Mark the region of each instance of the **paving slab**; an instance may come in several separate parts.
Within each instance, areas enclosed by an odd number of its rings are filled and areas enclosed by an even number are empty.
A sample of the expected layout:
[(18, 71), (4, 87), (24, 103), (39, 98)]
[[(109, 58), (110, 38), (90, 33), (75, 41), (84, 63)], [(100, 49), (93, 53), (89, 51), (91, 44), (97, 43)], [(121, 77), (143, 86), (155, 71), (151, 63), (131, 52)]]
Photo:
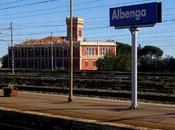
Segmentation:
[(139, 102), (139, 109), (129, 109), (130, 101), (117, 100), (103, 99), (95, 98), (79, 97), (75, 97), (72, 103), (67, 102), (67, 96), (63, 95), (44, 94), (40, 93), (18, 92), (18, 97), (3, 97), (1, 89), (0, 91), (0, 109), (8, 109), (37, 114), (44, 114), (52, 116), (59, 116), (73, 119), (77, 120), (90, 121), (98, 123), (102, 123), (116, 126), (118, 124), (132, 126), (136, 128), (141, 128), (156, 129), (164, 129), (175, 130), (175, 104), (165, 104), (147, 103)]

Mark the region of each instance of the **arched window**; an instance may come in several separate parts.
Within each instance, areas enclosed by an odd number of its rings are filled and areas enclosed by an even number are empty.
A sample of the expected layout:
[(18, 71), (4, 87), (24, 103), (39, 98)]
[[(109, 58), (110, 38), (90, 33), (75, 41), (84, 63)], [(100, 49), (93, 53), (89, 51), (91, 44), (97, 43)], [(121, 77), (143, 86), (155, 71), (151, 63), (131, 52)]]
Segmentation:
[(79, 37), (82, 37), (82, 32), (83, 31), (79, 30)]

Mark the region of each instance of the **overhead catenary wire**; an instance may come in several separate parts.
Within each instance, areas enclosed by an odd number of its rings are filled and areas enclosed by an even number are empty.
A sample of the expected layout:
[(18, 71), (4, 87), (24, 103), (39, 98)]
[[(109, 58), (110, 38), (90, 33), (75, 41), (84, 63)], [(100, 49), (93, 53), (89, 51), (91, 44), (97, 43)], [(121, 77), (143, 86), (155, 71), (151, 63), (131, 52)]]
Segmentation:
[[(88, 31), (93, 30), (102, 29), (106, 28), (107, 29), (112, 27), (105, 25), (107, 26), (100, 26), (85, 28), (84, 30)], [(42, 34), (50, 34), (45, 32), (45, 33), (42, 32), (36, 33), (31, 32), (33, 33), (29, 33), (17, 34), (13, 36), (17, 36), (32, 35), (37, 35), (40, 34), (38, 35)], [(45, 27), (49, 26), (56, 27), (60, 26), (64, 27), (66, 25), (41, 25), (38, 27)], [(161, 30), (163, 31), (155, 34), (159, 34), (156, 36), (160, 36), (158, 35), (163, 33), (161, 32), (168, 33), (172, 33), (175, 31), (171, 30), (173, 31), (169, 31)], [(10, 35), (7, 35), (3, 37), (7, 37)], [(172, 20), (167, 20), (170, 21), (175, 19), (170, 19)], [(66, 30), (62, 30), (60, 31), (64, 31)], [(153, 35), (151, 34), (149, 33), (149, 35)], [(153, 36), (155, 36), (154, 34)], [(121, 35), (120, 36), (121, 38)]]
[(0, 8), (0, 11), (5, 10), (17, 8), (29, 6), (36, 5), (43, 4), (51, 2), (57, 1), (59, 0), (42, 0), (44, 1), (34, 2), (25, 4), (19, 5), (10, 6), (2, 8)]
[[(41, 22), (32, 22), (28, 24), (32, 24), (30, 25), (24, 24), (26, 25), (22, 24), (19, 24), (20, 28), (21, 26), (24, 27), (34, 27), (38, 28), (43, 27), (61, 27), (62, 25), (62, 27), (66, 25), (62, 24), (45, 24), (41, 25), (40, 23), (43, 23)], [(87, 20), (86, 24), (89, 23), (94, 23), (94, 25), (98, 22), (106, 23), (106, 20), (102, 20), (98, 21), (99, 20), (92, 20), (94, 21), (90, 21), (88, 22)], [(163, 23), (162, 21), (161, 26), (165, 24), (166, 23), (175, 21), (174, 17), (173, 19), (167, 19), (163, 20)], [(105, 25), (101, 27), (92, 27), (87, 29), (89, 30), (92, 29), (90, 30), (104, 28), (109, 28), (109, 26)], [(65, 21), (59, 21), (58, 22), (62, 23)], [(39, 25), (35, 25), (34, 23), (38, 23)], [(48, 22), (50, 23), (50, 21), (45, 21)], [(91, 24), (90, 24), (91, 26), (93, 25)], [(98, 17), (101, 18), (103, 17)], [(57, 22), (56, 20), (55, 22)], [(85, 29), (86, 31), (86, 28)]]
[(1, 2), (0, 6), (4, 5), (2, 6), (12, 4), (20, 2), (26, 1), (28, 0), (16, 0), (14, 1), (2, 3)]
[[(15, 35), (17, 35), (17, 37), (24, 36), (29, 36), (29, 38), (33, 35), (42, 35), (42, 31), (39, 31), (38, 29), (37, 33), (33, 34), (29, 32), (29, 34), (27, 30), (32, 30), (32, 27), (45, 29), (50, 28), (50, 29), (60, 27), (58, 28), (61, 28), (60, 32), (65, 31), (65, 28), (63, 31), (62, 27), (66, 26), (65, 25), (61, 26), (56, 26), (56, 24), (54, 24), (54, 23), (49, 25), (45, 24), (46, 25), (42, 24), (45, 26), (40, 26), (40, 23), (42, 23), (42, 21), (37, 23), (39, 24), (37, 25), (29, 25), (23, 26), (21, 23), (20, 30), (25, 32), (21, 33), (18, 34), (18, 29)], [(94, 24), (92, 24), (93, 22), (89, 25), (86, 24), (85, 29), (83, 29), (87, 32), (91, 32), (89, 31), (95, 32), (90, 35), (92, 35), (99, 30), (105, 29), (107, 30), (109, 29), (110, 31), (110, 27), (105, 24), (100, 24), (100, 26), (91, 26), (96, 24), (97, 24), (97, 23), (98, 17), (102, 17), (101, 18), (98, 19), (101, 19), (101, 22), (98, 23), (102, 23), (109, 20), (105, 20), (103, 22), (103, 19), (105, 19), (106, 16), (103, 17), (99, 16), (98, 15), (97, 18), (94, 18)], [(35, 11), (34, 14), (35, 15), (39, 14), (38, 16), (34, 16), (35, 17), (39, 17), (47, 15), (48, 13), (51, 14), (53, 13), (50, 11), (44, 10), (46, 11), (40, 11), (44, 13), (40, 15), (36, 9), (36, 13)], [(174, 22), (174, 19), (164, 19), (162, 24), (161, 26), (162, 28), (162, 25), (168, 26), (166, 25), (165, 24), (165, 23)], [(92, 9), (96, 9), (97, 6), (93, 6), (95, 5), (91, 6), (90, 6), (86, 8)], [(168, 29), (161, 29), (163, 30), (158, 30), (164, 32), (166, 33), (169, 32)], [(15, 19), (19, 19), (20, 16), (20, 19), (26, 18), (21, 15), (17, 18)], [(101, 5), (101, 7), (98, 8), (103, 8), (104, 5), (108, 5), (110, 4), (104, 4), (104, 2), (102, 6), (101, 3), (99, 6)], [(83, 9), (83, 7), (82, 7), (78, 8), (80, 9), (82, 8), (82, 12), (87, 10), (88, 9)], [(82, 1), (83, 4), (81, 5), (86, 5), (86, 2), (84, 1)], [(29, 16), (33, 17), (32, 15), (28, 15), (27, 13), (26, 17), (27, 18)], [(134, 1), (130, 3), (138, 2), (141, 2), (141, 0), (139, 1)], [(62, 9), (54, 10), (57, 11), (63, 10), (64, 13), (63, 7)], [(122, 4), (129, 4), (126, 2), (122, 2)], [(88, 18), (92, 19), (93, 17), (92, 15), (91, 18), (89, 16)], [(77, 3), (77, 7), (79, 7), (80, 3), (79, 2), (79, 6)], [(167, 35), (167, 38), (172, 36)], [(66, 13), (69, 10), (65, 10)], [(17, 25), (15, 28), (19, 28)], [(92, 1), (93, 1), (93, 0), (88, 0), (90, 1), (88, 2)], [(9, 19), (11, 19), (10, 17), (9, 15)], [(110, 36), (106, 36), (106, 38), (108, 37)], [(87, 22), (85, 23), (88, 23), (88, 19)], [(98, 0), (94, 0), (94, 1), (96, 1)], [(51, 7), (50, 9), (52, 10)], [(50, 30), (48, 31), (51, 32)], [(117, 2), (119, 3), (121, 2)], [(121, 4), (117, 4), (119, 5)], [(105, 6), (107, 7), (109, 6)], [(56, 20), (55, 22), (57, 22)], [(114, 38), (116, 38), (115, 36)], [(32, 14), (32, 11), (31, 12)], [(161, 34), (160, 35), (161, 37)]]
[[(16, 8), (28, 6), (34, 5), (41, 4), (49, 2), (57, 1), (59, 0), (44, 0), (46, 1), (37, 2), (26, 4), (13, 6), (4, 8), (1, 8), (1, 10), (8, 9)], [(70, 6), (67, 4), (65, 5), (57, 6), (54, 8), (52, 7), (44, 9), (36, 10), (28, 12), (27, 13), (34, 13), (39, 12), (53, 10), (55, 10), (67, 8)], [(82, 2), (81, 2), (76, 5), (80, 5), (95, 2), (93, 1), (100, 2), (97, 0), (88, 0), (90, 1)], [(25, 13), (26, 14), (26, 12), (16, 12), (13, 14), (13, 13), (10, 15), (14, 15), (15, 14), (16, 15), (20, 14), (24, 14)], [(0, 15), (3, 16), (7, 16), (5, 15)], [(66, 11), (68, 10), (63, 10)], [(24, 1), (26, 0), (22, 0)], [(60, 10), (59, 11), (60, 13)]]
[[(26, 7), (28, 5), (34, 5), (48, 2), (57, 1), (55, 0), (47, 0), (43, 1), (33, 3), (27, 4), (26, 3)], [(126, 4), (140, 2), (144, 1), (142, 0), (138, 0), (140, 1), (126, 2), (121, 3), (118, 5), (122, 4)], [(92, 3), (93, 0), (91, 0), (87, 2), (84, 2), (77, 4), (79, 5), (84, 4), (90, 2)], [(94, 6), (96, 7), (84, 8), (81, 9), (81, 10), (88, 9), (96, 8), (95, 9), (98, 7)], [(109, 5), (108, 3), (107, 5), (98, 6), (101, 7), (109, 6)], [(42, 14), (40, 15), (49, 14), (48, 11), (47, 13)], [(35, 13), (36, 15), (36, 11), (32, 11)], [(23, 6), (21, 5), (15, 5), (18, 6)], [(41, 14), (37, 14), (38, 16)], [(24, 16), (19, 17), (21, 18)], [(94, 1), (98, 1), (96, 0), (94, 0)], [(19, 12), (20, 14), (22, 13), (20, 12)], [(27, 14), (26, 18), (28, 16)], [(9, 8), (11, 7), (6, 7)], [(33, 15), (28, 15), (31, 16)], [(151, 0), (147, 0), (149, 1)], [(60, 6), (59, 8), (61, 8)], [(51, 7), (50, 9), (52, 9)], [(47, 8), (46, 10), (48, 10)], [(79, 10), (78, 8), (77, 10)], [(51, 11), (50, 13), (52, 13)], [(19, 18), (18, 16), (17, 18)], [(110, 3), (110, 5), (111, 5), (111, 4)], [(66, 4), (66, 6), (67, 6), (67, 5)], [(64, 9), (64, 6), (63, 7)], [(16, 14), (15, 13), (15, 15), (16, 15)]]
[[(52, 8), (43, 9), (36, 11), (38, 10), (32, 11), (29, 12), (30, 15), (27, 15), (14, 17), (13, 18), (13, 19), (17, 19), (25, 17), (33, 16), (37, 16), (49, 14), (56, 13), (57, 11), (60, 12), (64, 12), (68, 11), (68, 9), (66, 10), (63, 8), (68, 8), (68, 5), (61, 5), (63, 6)], [(75, 9), (75, 11), (78, 10), (77, 11), (81, 10), (81, 11), (89, 9), (95, 9), (103, 7), (106, 7), (112, 4), (104, 4), (106, 5), (92, 6), (94, 7), (81, 8)], [(58, 10), (56, 11), (46, 12), (38, 14), (35, 14), (38, 12), (49, 11), (51, 10)], [(13, 16), (15, 13), (15, 16), (18, 14), (21, 14), (19, 15), (23, 14), (22, 12), (18, 12), (17, 14), (16, 11), (14, 14), (10, 14)], [(37, 4), (41, 4), (41, 2), (37, 2), (33, 3), (31, 3), (28, 5), (32, 4), (31, 5), (35, 4), (33, 5)], [(135, 2), (124, 2), (120, 4), (126, 4), (133, 3)], [(84, 4), (89, 2), (83, 2), (76, 5), (80, 5), (84, 3)], [(138, 1), (134, 1), (137, 2), (142, 2), (142, 0)], [(47, 1), (41, 1), (44, 3)], [(23, 13), (27, 14), (26, 12)], [(49, 0), (47, 0), (48, 3)], [(89, 1), (90, 2), (93, 0)], [(59, 10), (62, 9), (64, 10)], [(52, 0), (54, 1), (56, 0)], [(173, 9), (172, 7), (171, 9)], [(4, 16), (6, 16), (5, 14)]]

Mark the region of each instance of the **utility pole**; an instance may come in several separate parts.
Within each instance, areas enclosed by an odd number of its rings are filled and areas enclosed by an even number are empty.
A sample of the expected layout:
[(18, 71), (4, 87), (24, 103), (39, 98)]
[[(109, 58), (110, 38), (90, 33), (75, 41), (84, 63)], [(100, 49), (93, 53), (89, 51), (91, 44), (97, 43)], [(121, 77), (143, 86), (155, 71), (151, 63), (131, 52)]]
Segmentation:
[(73, 12), (72, 7), (72, 1), (74, 0), (70, 0), (70, 68), (69, 83), (69, 93), (68, 102), (72, 102), (73, 100), (73, 20), (72, 16)]
[(11, 56), (12, 54), (11, 60), (12, 70), (12, 74), (15, 74), (14, 68), (15, 70), (14, 63), (14, 55), (13, 42), (13, 28), (12, 21), (10, 25), (11, 35)]
[(51, 69), (53, 72), (53, 32), (51, 32)]

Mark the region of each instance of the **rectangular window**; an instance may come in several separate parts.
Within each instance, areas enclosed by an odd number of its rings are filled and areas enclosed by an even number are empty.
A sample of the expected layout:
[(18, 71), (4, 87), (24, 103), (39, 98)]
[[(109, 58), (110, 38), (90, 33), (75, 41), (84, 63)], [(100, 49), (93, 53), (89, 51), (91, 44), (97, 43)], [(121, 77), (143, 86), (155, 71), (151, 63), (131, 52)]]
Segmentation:
[(48, 47), (48, 57), (51, 57), (52, 53), (52, 48), (50, 47)]
[(89, 48), (89, 55), (92, 55), (92, 48)]
[(85, 61), (85, 65), (87, 68), (88, 64), (88, 61)]
[(105, 54), (105, 50), (107, 49), (103, 48), (102, 52), (103, 56)]
[(92, 48), (92, 55), (94, 55), (95, 51), (94, 53), (94, 48)]
[(106, 53), (104, 54), (109, 53), (109, 48), (106, 48), (105, 52)]
[(90, 55), (89, 54), (88, 51), (89, 53), (89, 48), (86, 48), (86, 55)]
[(59, 47), (58, 50), (58, 51), (59, 54), (57, 55), (62, 56), (62, 48)]
[(33, 48), (29, 48), (29, 49), (28, 53), (29, 57), (33, 57)]
[(64, 55), (65, 57), (69, 56), (69, 49), (68, 48), (64, 48)]
[(96, 61), (93, 61), (93, 66), (96, 66)]
[(41, 49), (42, 51), (42, 56), (45, 57), (46, 57), (47, 50), (45, 49), (47, 48), (43, 48)]
[[(35, 56), (38, 57), (40, 56), (40, 49), (39, 48), (35, 48)], [(22, 54), (23, 54), (23, 53), (22, 52)]]
[(95, 54), (98, 55), (98, 50), (99, 49), (95, 48)]
[(102, 52), (102, 48), (100, 48), (100, 55), (104, 54)]
[(56, 48), (56, 55), (57, 57), (61, 55), (59, 55), (60, 51), (59, 48)]

